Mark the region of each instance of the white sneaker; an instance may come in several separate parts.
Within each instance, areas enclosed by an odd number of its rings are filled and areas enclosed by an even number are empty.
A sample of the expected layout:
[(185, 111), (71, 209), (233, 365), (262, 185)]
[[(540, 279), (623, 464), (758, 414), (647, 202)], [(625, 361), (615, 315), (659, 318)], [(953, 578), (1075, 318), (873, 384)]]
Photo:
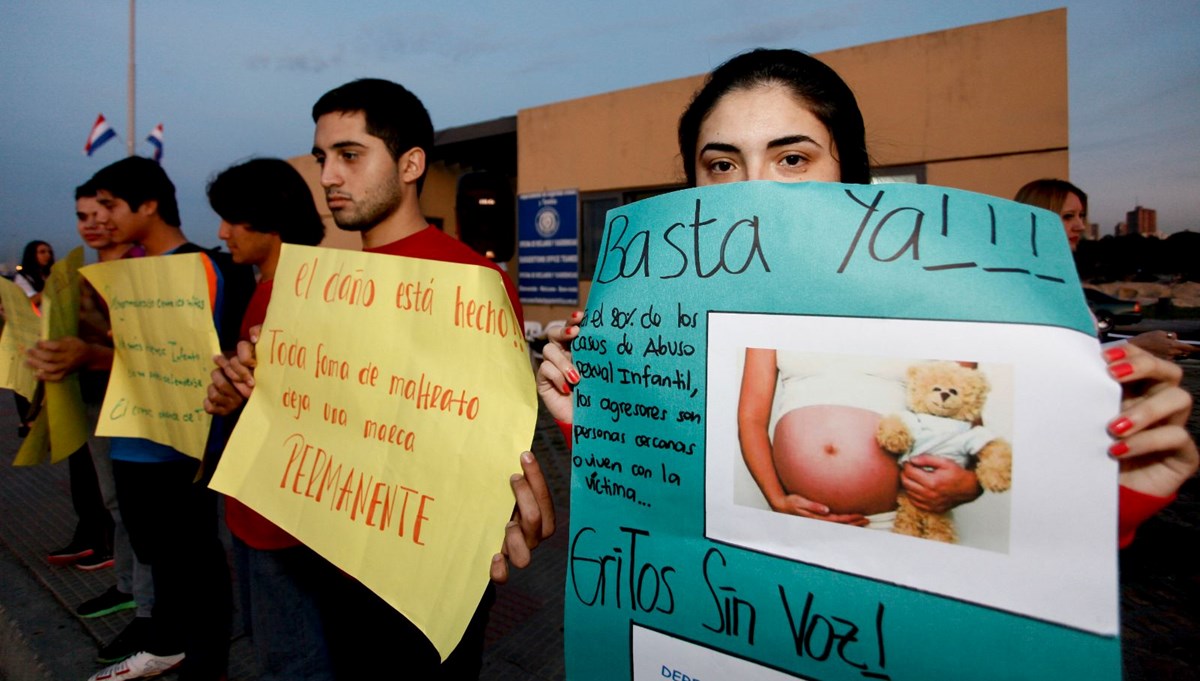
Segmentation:
[(178, 667), (186, 656), (182, 653), (173, 655), (159, 656), (143, 651), (137, 653), (122, 661), (101, 670), (89, 677), (88, 681), (101, 681), (145, 678), (157, 676)]

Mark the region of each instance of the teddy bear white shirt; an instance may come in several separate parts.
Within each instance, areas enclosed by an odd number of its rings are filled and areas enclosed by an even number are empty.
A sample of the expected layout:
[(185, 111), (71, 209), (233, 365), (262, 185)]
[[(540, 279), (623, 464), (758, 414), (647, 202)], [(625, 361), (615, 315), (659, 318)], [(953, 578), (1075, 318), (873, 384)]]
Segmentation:
[(898, 415), (913, 437), (913, 445), (910, 450), (901, 456), (898, 462), (903, 464), (913, 457), (923, 454), (929, 454), (943, 457), (951, 460), (961, 467), (967, 468), (973, 463), (976, 456), (988, 443), (997, 438), (997, 434), (982, 426), (974, 426), (967, 422), (950, 418), (910, 412), (902, 412)]

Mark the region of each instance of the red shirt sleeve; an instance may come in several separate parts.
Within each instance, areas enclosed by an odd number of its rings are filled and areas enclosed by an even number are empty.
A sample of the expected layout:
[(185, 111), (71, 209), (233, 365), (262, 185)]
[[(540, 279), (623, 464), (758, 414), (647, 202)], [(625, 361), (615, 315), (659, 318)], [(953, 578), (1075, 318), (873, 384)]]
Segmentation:
[(1133, 541), (1137, 528), (1145, 521), (1160, 511), (1175, 500), (1176, 496), (1162, 497), (1145, 494), (1121, 485), (1119, 489), (1119, 522), (1118, 527), (1120, 548), (1126, 548)]
[(572, 435), (572, 424), (565, 422), (556, 420), (556, 424), (557, 424), (564, 437), (569, 452), (573, 448)]

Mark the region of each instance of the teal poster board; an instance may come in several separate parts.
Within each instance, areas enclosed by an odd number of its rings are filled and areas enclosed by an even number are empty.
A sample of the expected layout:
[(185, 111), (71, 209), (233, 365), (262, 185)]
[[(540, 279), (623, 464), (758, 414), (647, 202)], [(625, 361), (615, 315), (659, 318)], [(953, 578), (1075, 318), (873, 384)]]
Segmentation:
[[(1105, 422), (1118, 412), (1119, 389), (1106, 374), (1060, 220), (1051, 213), (992, 197), (931, 186), (745, 183), (679, 191), (611, 210), (574, 359), (580, 371), (572, 436), (573, 478), (565, 613), (567, 669), (570, 679), (998, 679), (1120, 678), (1116, 558), (1116, 465), (1106, 457)], [(901, 480), (935, 480), (972, 470), (985, 492), (943, 516), (922, 511), (902, 490)]]

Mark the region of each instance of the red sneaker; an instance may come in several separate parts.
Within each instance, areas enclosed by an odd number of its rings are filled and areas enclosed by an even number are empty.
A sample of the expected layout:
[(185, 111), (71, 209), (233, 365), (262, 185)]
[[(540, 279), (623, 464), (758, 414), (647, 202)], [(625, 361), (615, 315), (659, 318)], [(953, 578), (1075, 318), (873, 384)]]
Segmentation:
[(93, 555), (94, 549), (72, 542), (63, 548), (53, 551), (48, 555), (47, 560), (51, 565), (62, 566), (68, 566), (76, 563), (81, 559)]

